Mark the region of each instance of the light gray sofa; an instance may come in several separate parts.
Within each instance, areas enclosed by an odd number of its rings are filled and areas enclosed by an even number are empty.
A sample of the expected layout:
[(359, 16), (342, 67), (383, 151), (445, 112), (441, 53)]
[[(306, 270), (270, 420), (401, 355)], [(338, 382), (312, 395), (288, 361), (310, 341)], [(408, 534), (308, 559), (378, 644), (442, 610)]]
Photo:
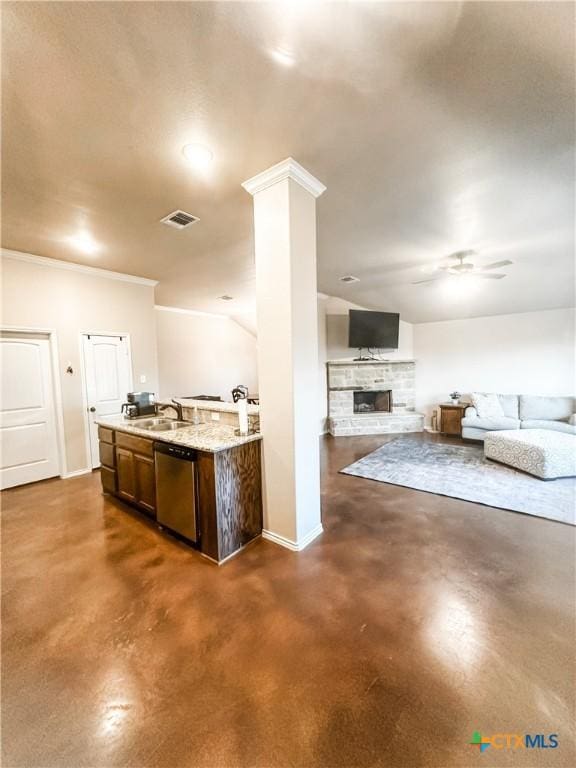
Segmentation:
[(576, 434), (576, 397), (552, 397), (542, 396), (497, 394), (505, 416), (491, 419), (480, 418), (473, 406), (468, 407), (462, 420), (462, 438), (476, 440), (483, 440), (486, 433), (490, 431), (522, 429), (546, 429), (569, 433)]

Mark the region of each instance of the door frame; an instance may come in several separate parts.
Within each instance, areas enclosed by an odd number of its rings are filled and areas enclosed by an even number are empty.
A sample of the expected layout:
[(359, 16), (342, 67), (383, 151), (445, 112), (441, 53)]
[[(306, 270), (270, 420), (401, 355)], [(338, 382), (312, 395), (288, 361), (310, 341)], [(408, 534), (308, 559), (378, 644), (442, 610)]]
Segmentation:
[(129, 363), (129, 386), (131, 391), (133, 388), (133, 370), (132, 351), (130, 334), (128, 332), (110, 331), (88, 331), (82, 330), (79, 335), (80, 360), (82, 391), (82, 403), (84, 419), (85, 444), (86, 458), (88, 467), (88, 471), (93, 471), (94, 467), (92, 453), (90, 434), (90, 424), (88, 408), (88, 399), (86, 375), (86, 363), (84, 351), (84, 337), (89, 336), (114, 337), (119, 337), (126, 338), (127, 344)]
[(65, 478), (72, 476), (68, 472), (66, 453), (61, 382), (59, 372), (60, 368), (57, 331), (52, 328), (44, 328), (21, 326), (13, 326), (5, 324), (0, 324), (0, 332), (17, 333), (32, 337), (40, 335), (48, 337), (50, 362), (50, 374), (55, 415), (55, 424), (58, 455), (58, 466), (60, 477)]

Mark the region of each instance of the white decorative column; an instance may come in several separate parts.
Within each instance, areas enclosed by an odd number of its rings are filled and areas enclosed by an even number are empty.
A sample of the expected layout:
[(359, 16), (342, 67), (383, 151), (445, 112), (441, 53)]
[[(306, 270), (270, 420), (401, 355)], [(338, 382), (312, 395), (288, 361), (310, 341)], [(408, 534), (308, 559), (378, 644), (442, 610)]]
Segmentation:
[(294, 160), (289, 158), (246, 181), (242, 186), (254, 197), (254, 210), (260, 413), (260, 425), (263, 437), (264, 537), (294, 550), (302, 549), (322, 532), (320, 508), (320, 476), (318, 422), (318, 354), (316, 244), (316, 199), (326, 187)]

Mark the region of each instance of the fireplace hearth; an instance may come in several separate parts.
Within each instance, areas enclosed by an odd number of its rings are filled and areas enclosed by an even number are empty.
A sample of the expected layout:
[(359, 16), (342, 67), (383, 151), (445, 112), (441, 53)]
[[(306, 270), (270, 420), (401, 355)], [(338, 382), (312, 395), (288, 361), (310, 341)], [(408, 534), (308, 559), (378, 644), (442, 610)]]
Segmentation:
[(362, 390), (353, 392), (353, 411), (355, 414), (372, 413), (391, 413), (393, 409), (392, 406), (392, 390), (381, 390), (369, 391)]

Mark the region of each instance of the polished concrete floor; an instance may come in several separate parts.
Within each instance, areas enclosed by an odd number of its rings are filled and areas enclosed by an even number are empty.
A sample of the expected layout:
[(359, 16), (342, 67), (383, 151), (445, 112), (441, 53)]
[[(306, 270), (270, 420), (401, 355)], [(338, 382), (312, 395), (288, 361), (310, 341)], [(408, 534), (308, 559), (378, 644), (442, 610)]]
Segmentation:
[[(23, 487), (3, 493), (3, 632), (2, 735), (4, 768), (155, 766), (339, 768), (357, 766), (436, 766), (574, 766), (574, 529), (561, 524), (338, 474), (338, 470), (384, 443), (383, 437), (324, 440), (323, 536), (298, 555), (261, 540), (220, 569), (163, 535), (118, 502), (100, 495), (98, 474)], [(485, 752), (468, 744), (475, 729), (485, 733), (559, 733), (558, 749)]]

